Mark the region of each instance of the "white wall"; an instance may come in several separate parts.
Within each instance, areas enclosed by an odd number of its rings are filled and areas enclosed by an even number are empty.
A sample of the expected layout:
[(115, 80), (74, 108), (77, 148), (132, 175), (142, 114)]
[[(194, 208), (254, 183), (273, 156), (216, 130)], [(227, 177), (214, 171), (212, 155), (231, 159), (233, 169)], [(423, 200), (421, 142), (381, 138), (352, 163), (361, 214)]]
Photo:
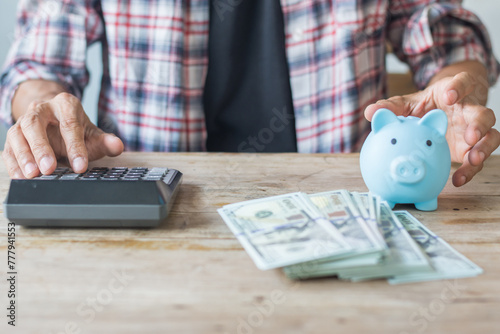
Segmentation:
[[(489, 30), (493, 43), (495, 54), (500, 58), (500, 20), (497, 18), (500, 13), (500, 0), (464, 0), (464, 6), (477, 14), (483, 21)], [(96, 121), (97, 101), (97, 97), (99, 89), (100, 78), (102, 71), (102, 63), (100, 57), (100, 47), (94, 46), (89, 50), (88, 59), (88, 64), (91, 74), (91, 82), (84, 97), (84, 107), (92, 120)], [(15, 19), (15, 12), (17, 0), (2, 0), (0, 15), (0, 63), (3, 64), (9, 47), (12, 41)], [(490, 89), (490, 96), (488, 106), (494, 110), (498, 121), (495, 127), (500, 131), (500, 83)], [(392, 57), (388, 61), (389, 70), (392, 72), (406, 72), (406, 67)], [(5, 134), (5, 130), (0, 125), (0, 147), (3, 147), (3, 138)], [(495, 153), (500, 155), (500, 148)]]

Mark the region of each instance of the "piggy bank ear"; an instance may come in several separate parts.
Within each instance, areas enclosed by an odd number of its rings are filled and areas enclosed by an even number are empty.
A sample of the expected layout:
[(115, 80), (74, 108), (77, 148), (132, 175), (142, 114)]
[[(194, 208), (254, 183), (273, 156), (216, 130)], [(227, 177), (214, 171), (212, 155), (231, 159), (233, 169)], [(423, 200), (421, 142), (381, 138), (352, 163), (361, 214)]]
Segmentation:
[(440, 135), (445, 136), (446, 134), (448, 122), (446, 114), (443, 110), (436, 109), (426, 113), (419, 122), (419, 124), (435, 129)]
[(393, 112), (387, 109), (380, 109), (375, 112), (375, 113), (372, 119), (372, 129), (374, 133), (376, 133), (385, 126), (391, 123), (397, 122), (401, 122)]

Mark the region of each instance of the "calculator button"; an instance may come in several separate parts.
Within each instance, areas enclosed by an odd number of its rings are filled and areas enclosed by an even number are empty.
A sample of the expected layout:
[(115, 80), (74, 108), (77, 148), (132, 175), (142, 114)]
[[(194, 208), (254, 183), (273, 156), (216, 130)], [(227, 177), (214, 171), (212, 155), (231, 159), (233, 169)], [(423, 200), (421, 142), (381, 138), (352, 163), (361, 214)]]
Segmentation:
[(109, 169), (106, 167), (95, 167), (90, 170), (91, 171), (106, 171)]
[(69, 168), (65, 167), (60, 167), (56, 168), (53, 174), (60, 174), (67, 173), (69, 170)]
[(164, 168), (154, 167), (155, 168), (151, 168), (149, 171), (150, 174), (154, 173), (155, 174), (163, 174), (167, 172), (168, 170), (168, 168)]
[(141, 173), (129, 173), (125, 174), (125, 177), (141, 177), (145, 174)]
[(105, 174), (101, 172), (89, 172), (84, 175), (86, 176), (99, 176)]
[(160, 176), (145, 176), (147, 177), (143, 178), (144, 180), (151, 181), (157, 181), (162, 179), (162, 177)]
[(74, 180), (80, 177), (81, 175), (82, 174), (78, 174), (70, 173), (72, 174), (68, 174), (62, 175), (60, 179), (63, 180)]
[(155, 172), (150, 172), (145, 175), (147, 176), (160, 176), (160, 177), (164, 176), (165, 173)]
[(58, 178), (60, 176), (58, 175), (43, 175), (39, 177), (37, 177), (37, 179), (48, 180), (53, 180)]

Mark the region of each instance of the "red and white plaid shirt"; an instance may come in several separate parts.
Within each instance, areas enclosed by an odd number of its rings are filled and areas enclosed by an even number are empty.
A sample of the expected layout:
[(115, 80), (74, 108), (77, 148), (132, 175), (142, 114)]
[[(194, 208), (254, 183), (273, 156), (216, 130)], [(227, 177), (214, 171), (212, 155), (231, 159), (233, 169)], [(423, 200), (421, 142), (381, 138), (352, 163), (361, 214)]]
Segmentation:
[[(61, 82), (74, 95), (81, 97), (89, 78), (86, 68), (86, 49), (93, 43), (102, 41), (104, 70), (99, 105), (99, 126), (106, 130), (114, 130), (124, 141), (127, 149), (149, 151), (201, 151), (205, 149), (206, 134), (202, 101), (202, 95), (207, 68), (207, 56), (209, 13), (211, 2), (219, 9), (214, 19), (224, 20), (240, 2), (231, 0), (60, 0), (20, 0), (16, 38), (1, 77), (0, 96), (1, 119), (11, 125), (11, 100), (18, 85), (28, 79), (43, 79)], [(370, 127), (362, 115), (366, 106), (385, 96), (386, 82), (385, 59), (385, 40), (389, 41), (398, 57), (411, 66), (417, 87), (423, 88), (434, 74), (446, 65), (465, 60), (479, 60), (489, 69), (491, 83), (495, 83), (500, 66), (493, 56), (488, 34), (477, 17), (461, 7), (460, 0), (281, 0), (285, 23), (286, 47), (295, 115), (298, 152), (349, 152), (358, 150)]]

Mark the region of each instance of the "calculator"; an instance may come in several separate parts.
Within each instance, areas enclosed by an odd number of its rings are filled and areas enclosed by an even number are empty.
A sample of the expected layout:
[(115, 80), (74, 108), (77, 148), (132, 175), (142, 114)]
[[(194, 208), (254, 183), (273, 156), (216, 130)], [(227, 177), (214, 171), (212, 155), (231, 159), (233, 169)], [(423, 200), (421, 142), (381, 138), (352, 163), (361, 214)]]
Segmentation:
[(50, 175), (43, 175), (30, 179), (15, 179), (11, 180), (9, 192), (4, 202), (4, 214), (10, 221), (20, 225), (36, 227), (155, 227), (165, 220), (177, 195), (182, 179), (182, 173), (178, 170), (161, 167), (148, 168), (144, 167), (95, 167), (79, 174), (73, 172), (70, 168), (59, 167)]

